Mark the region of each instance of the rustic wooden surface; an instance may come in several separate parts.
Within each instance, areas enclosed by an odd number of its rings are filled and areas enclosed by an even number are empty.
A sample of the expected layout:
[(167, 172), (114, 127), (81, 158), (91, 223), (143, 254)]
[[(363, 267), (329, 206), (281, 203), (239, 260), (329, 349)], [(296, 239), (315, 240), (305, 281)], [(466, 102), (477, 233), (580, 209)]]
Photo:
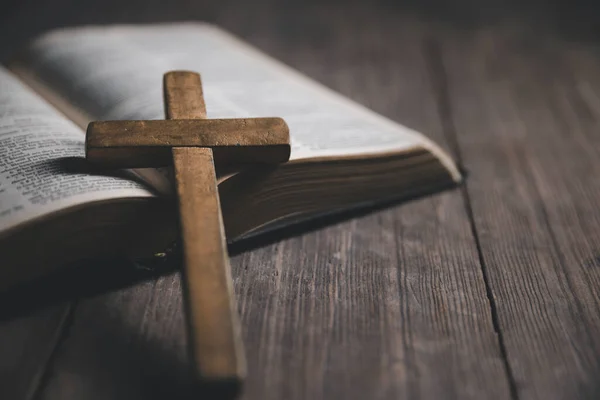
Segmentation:
[[(488, 0), (480, 6), (461, 1), (445, 2), (304, 2), (264, 0), (252, 2), (172, 2), (165, 8), (157, 1), (106, 1), (91, 7), (87, 2), (68, 0), (11, 2), (0, 23), (2, 58), (40, 32), (59, 25), (201, 19), (215, 22), (276, 57), (329, 86), (391, 118), (425, 132), (451, 150), (470, 173), (463, 188), (322, 227), (240, 252), (232, 261), (234, 284), (241, 314), (249, 368), (245, 399), (317, 399), (321, 398), (376, 399), (596, 399), (600, 397), (600, 245), (599, 180), (600, 61), (594, 12), (577, 10), (588, 2), (530, 2), (517, 13), (511, 0)], [(33, 310), (4, 305), (0, 330), (0, 391), (5, 399), (116, 399), (181, 398), (190, 392), (179, 275), (172, 273), (116, 288), (81, 290)]]

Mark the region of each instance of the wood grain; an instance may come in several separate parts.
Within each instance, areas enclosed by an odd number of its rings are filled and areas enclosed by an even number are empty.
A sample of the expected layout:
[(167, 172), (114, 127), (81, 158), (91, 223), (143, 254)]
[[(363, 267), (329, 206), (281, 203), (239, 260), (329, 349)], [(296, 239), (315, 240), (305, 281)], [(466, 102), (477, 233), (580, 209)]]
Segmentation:
[[(600, 212), (597, 206), (600, 190), (597, 177), (600, 172), (598, 153), (600, 142), (597, 131), (598, 116), (594, 94), (600, 87), (595, 77), (600, 66), (600, 55), (587, 51), (572, 51), (565, 42), (541, 40), (534, 44), (518, 37), (481, 32), (468, 38), (448, 33), (440, 43), (441, 62), (447, 74), (447, 85), (457, 141), (464, 163), (471, 173), (467, 186), (484, 263), (517, 396), (521, 399), (591, 399), (600, 396), (600, 335), (599, 272), (596, 261), (600, 246)], [(594, 73), (580, 71), (576, 64), (583, 60), (595, 69)]]
[[(510, 398), (509, 387), (490, 314), (476, 247), (460, 192), (452, 192), (290, 238), (237, 256), (232, 259), (232, 276), (241, 311), (250, 368), (244, 397), (248, 399), (312, 399), (335, 398), (358, 399)], [(279, 20), (292, 14), (285, 8), (253, 4), (249, 7), (222, 14), (221, 23), (289, 64), (382, 113), (430, 135), (434, 140), (444, 140), (434, 91), (430, 85), (428, 60), (423, 59), (429, 27), (409, 18), (383, 14), (366, 6), (344, 7), (344, 18), (339, 17), (339, 7), (318, 7), (313, 11), (294, 11), (283, 36)], [(180, 300), (174, 287), (180, 286), (178, 275), (159, 280), (155, 286), (145, 284), (88, 301), (78, 309), (70, 338), (60, 346), (43, 399), (57, 399), (69, 394), (74, 397), (144, 399), (157, 397), (157, 379), (145, 378), (165, 375), (164, 387), (180, 396), (187, 386), (180, 375), (173, 376), (186, 361), (177, 357), (172, 347), (185, 341), (180, 312), (171, 314)], [(138, 348), (110, 348), (111, 340), (130, 342)], [(112, 360), (124, 357), (127, 367), (111, 369)], [(92, 342), (102, 349), (103, 357), (98, 357)], [(163, 362), (174, 372), (164, 373)], [(106, 314), (119, 316), (107, 321)], [(102, 325), (93, 320), (98, 314)], [(310, 23), (316, 30), (306, 30)]]
[[(13, 319), (1, 321), (0, 326), (0, 392), (3, 398), (10, 399), (32, 399), (37, 393), (41, 386), (45, 372), (54, 350), (61, 337), (62, 331), (71, 311), (69, 304), (62, 304), (49, 307)], [(11, 307), (18, 307), (14, 303)]]
[(178, 70), (180, 71), (170, 71), (163, 76), (163, 91), (165, 114), (166, 120), (187, 119), (203, 119), (207, 118), (206, 107), (203, 93), (203, 89), (200, 75), (196, 72)]
[(210, 147), (214, 149), (216, 162), (221, 164), (234, 163), (254, 163), (269, 164), (286, 162), (290, 157), (289, 128), (282, 118), (248, 118), (246, 119), (221, 119), (199, 120), (192, 119), (133, 121), (97, 121), (89, 124), (86, 135), (86, 159), (99, 167), (114, 167), (123, 168), (163, 166), (169, 164), (168, 159), (171, 147)]
[(245, 361), (237, 312), (231, 280), (230, 270), (211, 149), (193, 148), (173, 148), (173, 157), (179, 204), (180, 221), (183, 245), (185, 280), (187, 295), (186, 306), (190, 325), (190, 340), (199, 373), (203, 379), (214, 383), (234, 385), (233, 391), (237, 392), (245, 376)]
[(138, 399), (191, 398), (190, 394), (195, 393), (195, 376), (191, 374), (193, 364), (188, 356), (187, 338), (181, 293), (183, 289), (177, 272), (176, 278), (172, 275), (137, 284), (128, 288), (99, 296), (89, 297), (81, 301), (76, 309), (66, 337), (56, 352), (54, 365), (47, 370), (47, 378), (37, 398), (42, 399)]
[[(193, 354), (194, 366), (207, 389), (220, 398), (233, 398), (238, 394), (246, 374), (246, 365), (231, 275), (212, 152), (211, 148), (190, 148), (173, 147), (172, 154), (178, 202), (183, 260), (186, 313), (188, 322), (188, 342)], [(204, 118), (206, 114), (200, 79), (198, 73), (178, 71), (164, 74), (165, 112), (167, 118)]]
[[(455, 141), (470, 174), (467, 188), (482, 255), (478, 255), (461, 193), (448, 193), (295, 237), (239, 255), (232, 260), (234, 284), (240, 303), (250, 365), (246, 399), (315, 398), (381, 399), (401, 398), (596, 399), (597, 395), (597, 249), (596, 172), (598, 104), (595, 93), (600, 92), (597, 53), (590, 45), (555, 44), (555, 36), (544, 40), (530, 26), (545, 21), (537, 10), (532, 21), (480, 28), (476, 25), (490, 22), (481, 11), (488, 3), (461, 2), (448, 8), (438, 2), (386, 2), (364, 3), (306, 2), (171, 2), (167, 12), (155, 1), (106, 1), (92, 14), (87, 1), (55, 0), (12, 9), (0, 30), (5, 52), (49, 27), (123, 21), (148, 22), (197, 18), (214, 21), (305, 73), (392, 118), (440, 139), (445, 129), (451, 144)], [(39, 398), (137, 399), (186, 397), (189, 387), (179, 278), (177, 274), (83, 301), (47, 373), (49, 379)], [(38, 350), (18, 340), (5, 323), (0, 328), (16, 351), (29, 349), (34, 361)], [(31, 370), (23, 366), (23, 376), (1, 387), (3, 395), (27, 380)], [(510, 1), (496, 1), (491, 9), (494, 19)], [(44, 325), (40, 316), (30, 316), (31, 329)], [(34, 18), (29, 10), (38, 5)]]
[[(249, 347), (249, 360), (258, 359), (269, 373), (267, 379), (250, 369), (248, 383), (248, 398), (254, 399), (274, 392), (271, 398), (427, 399), (510, 398), (509, 387), (492, 322), (482, 275), (461, 192), (454, 192), (412, 203), (313, 233), (264, 251), (264, 259), (276, 251), (275, 272), (243, 270), (245, 295), (237, 295), (243, 308), (243, 323), (258, 336), (246, 342), (261, 342), (261, 348)], [(273, 37), (264, 32), (262, 45), (280, 58), (348, 96), (392, 118), (424, 132), (438, 143), (445, 143), (434, 89), (431, 85), (427, 48), (431, 27), (413, 19), (383, 13), (365, 6), (346, 6), (343, 18), (336, 18), (337, 7), (321, 10), (319, 34), (293, 36), (273, 43)], [(296, 353), (304, 354), (296, 364), (288, 361)], [(250, 266), (260, 253), (247, 254)], [(299, 21), (288, 28), (299, 30), (303, 23)], [(269, 306), (267, 315), (263, 310), (265, 304)]]

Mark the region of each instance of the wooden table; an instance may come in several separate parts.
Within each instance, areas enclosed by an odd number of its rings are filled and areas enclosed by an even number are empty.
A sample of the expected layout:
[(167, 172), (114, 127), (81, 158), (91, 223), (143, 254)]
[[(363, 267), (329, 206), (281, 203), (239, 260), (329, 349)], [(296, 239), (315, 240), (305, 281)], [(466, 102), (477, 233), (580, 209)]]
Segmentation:
[[(312, 77), (387, 116), (426, 133), (446, 147), (470, 173), (465, 187), (284, 237), (267, 244), (252, 243), (234, 248), (233, 272), (248, 354), (249, 378), (244, 399), (599, 399), (600, 387), (600, 51), (589, 29), (565, 30), (565, 7), (530, 9), (517, 18), (503, 0), (490, 1), (474, 9), (463, 4), (431, 1), (399, 7), (393, 1), (365, 2), (216, 1), (207, 5), (191, 1), (169, 2), (168, 8), (156, 0), (94, 2), (75, 0), (9, 2), (0, 19), (0, 39), (2, 59), (38, 33), (59, 25), (201, 19), (215, 22)], [(0, 299), (0, 397), (4, 399), (157, 399), (183, 397), (190, 387), (185, 354), (179, 276), (173, 272), (159, 276), (116, 263), (89, 267), (85, 275), (60, 278), (58, 292), (42, 287), (22, 298)], [(574, 26), (585, 29), (591, 20), (584, 11)]]

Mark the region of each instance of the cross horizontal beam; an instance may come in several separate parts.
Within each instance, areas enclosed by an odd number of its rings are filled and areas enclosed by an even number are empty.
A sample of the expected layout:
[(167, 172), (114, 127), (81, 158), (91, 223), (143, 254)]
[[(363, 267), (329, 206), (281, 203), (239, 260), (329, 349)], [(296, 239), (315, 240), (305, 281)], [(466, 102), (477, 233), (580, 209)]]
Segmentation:
[(234, 164), (255, 163), (274, 164), (287, 161), (290, 155), (289, 128), (282, 118), (241, 118), (239, 119), (220, 119), (206, 120), (198, 119), (131, 121), (97, 121), (89, 124), (86, 136), (86, 158), (96, 165), (106, 167), (133, 168), (168, 165), (172, 162), (171, 151), (172, 147), (212, 147), (215, 164)]

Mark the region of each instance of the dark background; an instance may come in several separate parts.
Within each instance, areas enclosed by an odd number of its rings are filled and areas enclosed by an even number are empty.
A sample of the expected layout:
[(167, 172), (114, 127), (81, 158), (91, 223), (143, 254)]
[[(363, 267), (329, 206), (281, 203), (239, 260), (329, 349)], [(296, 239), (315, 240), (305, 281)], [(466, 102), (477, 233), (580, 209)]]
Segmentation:
[[(90, 24), (141, 23), (169, 21), (202, 20), (216, 22), (239, 34), (250, 29), (257, 34), (278, 29), (281, 35), (294, 35), (296, 31), (301, 30), (310, 35), (318, 35), (318, 29), (326, 29), (327, 20), (318, 16), (335, 10), (335, 18), (343, 18), (345, 14), (352, 14), (352, 9), (370, 9), (388, 17), (410, 15), (468, 30), (477, 27), (505, 25), (518, 30), (538, 32), (542, 34), (556, 34), (578, 40), (594, 40), (600, 33), (600, 5), (595, 0), (486, 0), (482, 1), (470, 0), (408, 0), (404, 1), (384, 0), (365, 1), (349, 0), (310, 0), (306, 1), (280, 0), (245, 1), (237, 0), (208, 1), (178, 0), (173, 1), (143, 0), (112, 1), (42, 0), (3, 0), (0, 34), (2, 54), (4, 60), (21, 45), (36, 35), (56, 27)], [(310, 28), (304, 23), (311, 20)], [(358, 20), (359, 25), (368, 22)]]

